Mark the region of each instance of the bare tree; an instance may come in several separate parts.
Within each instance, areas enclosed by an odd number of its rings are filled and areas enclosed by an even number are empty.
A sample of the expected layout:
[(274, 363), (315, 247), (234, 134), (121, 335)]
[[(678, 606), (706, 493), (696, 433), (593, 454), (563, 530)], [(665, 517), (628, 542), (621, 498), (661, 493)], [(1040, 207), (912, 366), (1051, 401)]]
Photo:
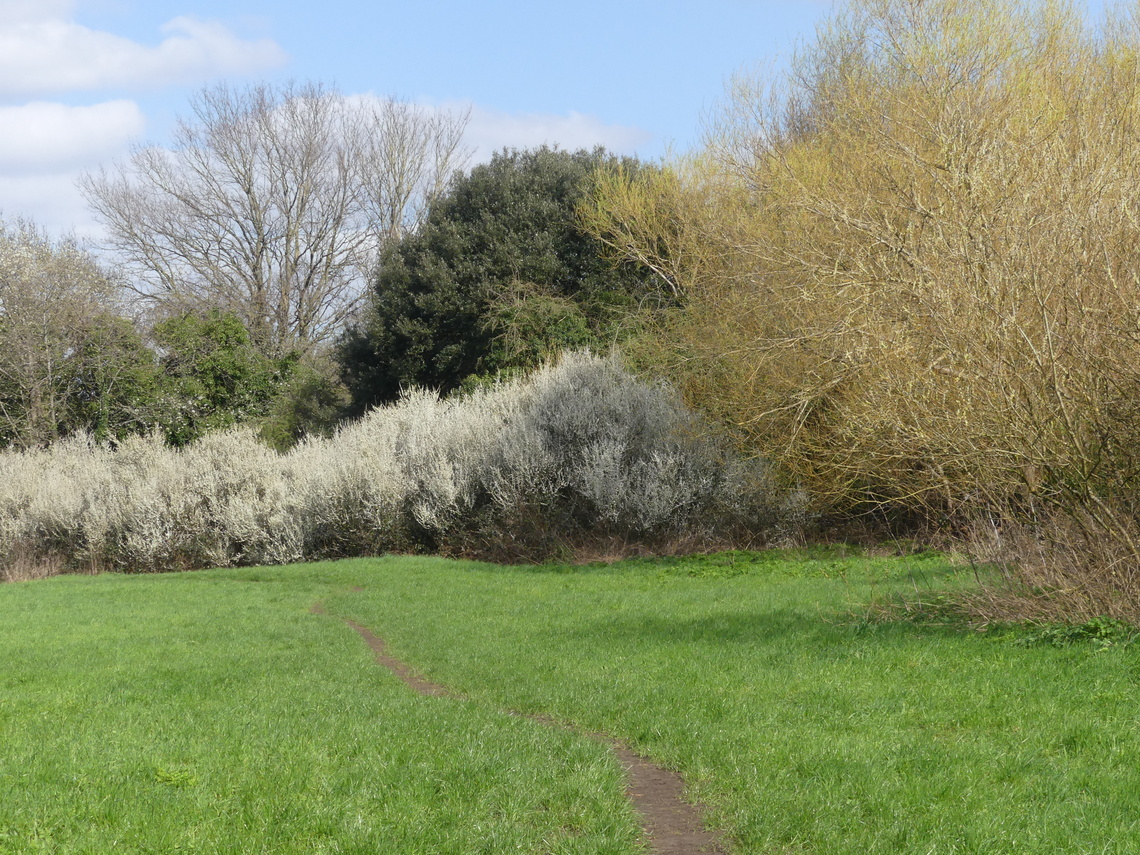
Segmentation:
[(419, 220), (426, 205), (467, 157), (461, 143), (468, 116), (441, 113), (398, 101), (346, 97), (337, 91), (313, 83), (279, 88), (263, 85), (237, 91), (224, 85), (201, 91), (192, 102), (192, 118), (179, 121), (171, 148), (149, 146), (136, 149), (127, 163), (84, 177), (80, 184), (93, 210), (107, 226), (110, 246), (137, 280), (137, 290), (147, 298), (172, 307), (222, 307), (241, 316), (259, 348), (270, 355), (307, 350), (331, 337), (357, 305), (384, 241), (394, 239)]

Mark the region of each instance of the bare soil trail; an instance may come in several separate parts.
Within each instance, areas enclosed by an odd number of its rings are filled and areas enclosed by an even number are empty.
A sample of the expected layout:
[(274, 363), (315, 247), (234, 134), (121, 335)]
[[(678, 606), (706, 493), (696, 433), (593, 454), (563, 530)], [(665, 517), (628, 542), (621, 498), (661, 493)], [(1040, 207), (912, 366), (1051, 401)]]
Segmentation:
[[(649, 843), (651, 855), (728, 855), (719, 838), (703, 827), (700, 807), (685, 800), (683, 782), (679, 775), (642, 757), (617, 740), (601, 733), (585, 733), (605, 743), (613, 750), (624, 769), (627, 781), (626, 795), (640, 815)], [(384, 640), (353, 621), (345, 620), (369, 645), (378, 663), (389, 670), (415, 692), (425, 696), (458, 698), (462, 696), (442, 685), (424, 679), (406, 664), (388, 654)], [(543, 716), (524, 716), (551, 727), (567, 727)], [(319, 603), (311, 608), (314, 613), (324, 613)]]

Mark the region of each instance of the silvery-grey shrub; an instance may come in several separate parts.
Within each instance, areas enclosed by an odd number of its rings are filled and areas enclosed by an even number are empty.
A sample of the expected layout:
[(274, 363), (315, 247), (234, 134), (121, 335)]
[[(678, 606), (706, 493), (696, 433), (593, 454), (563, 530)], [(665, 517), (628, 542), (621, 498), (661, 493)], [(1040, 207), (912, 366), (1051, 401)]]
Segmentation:
[(268, 449), (247, 428), (214, 433), (183, 449), (168, 449), (158, 437), (128, 439), (114, 451), (80, 435), (41, 450), (0, 452), (0, 564), (39, 555), (71, 566), (142, 571), (259, 563), (276, 564), (306, 559), (427, 548), (456, 552), (494, 552), (495, 539), (530, 541), (538, 551), (603, 536), (650, 544), (675, 538), (714, 537), (740, 521), (743, 509), (767, 526), (780, 503), (762, 468), (746, 465), (709, 438), (706, 428), (669, 387), (633, 378), (616, 358), (573, 352), (526, 377), (444, 400), (429, 391), (411, 390), (394, 406), (376, 409), (328, 438), (311, 438), (282, 456)]
[(678, 530), (701, 520), (728, 486), (723, 454), (706, 438), (701, 426), (672, 390), (663, 385), (642, 382), (624, 371), (616, 358), (602, 358), (586, 354), (572, 354), (532, 375), (525, 387), (526, 398), (516, 417), (500, 433), (486, 474), (497, 501), (504, 505), (530, 499), (556, 505), (579, 526), (608, 528), (624, 535), (641, 536)]

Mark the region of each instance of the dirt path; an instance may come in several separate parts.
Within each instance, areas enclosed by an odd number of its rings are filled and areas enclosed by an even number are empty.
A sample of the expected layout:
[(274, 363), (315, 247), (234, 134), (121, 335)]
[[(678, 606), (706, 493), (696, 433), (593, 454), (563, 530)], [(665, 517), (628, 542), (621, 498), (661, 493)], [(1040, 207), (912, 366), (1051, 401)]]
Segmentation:
[[(614, 739), (603, 734), (589, 733), (590, 737), (603, 741), (613, 750), (625, 770), (627, 782), (626, 793), (635, 809), (640, 813), (652, 855), (728, 855), (718, 838), (703, 827), (699, 808), (683, 799), (683, 783), (679, 775), (650, 762)], [(421, 695), (440, 697), (460, 697), (445, 686), (423, 679), (405, 664), (387, 653), (385, 642), (361, 625), (345, 620), (360, 635), (372, 650), (378, 663), (388, 669), (412, 689)], [(542, 716), (524, 716), (549, 726), (558, 727), (564, 726)], [(313, 607), (314, 613), (324, 613), (319, 604)]]

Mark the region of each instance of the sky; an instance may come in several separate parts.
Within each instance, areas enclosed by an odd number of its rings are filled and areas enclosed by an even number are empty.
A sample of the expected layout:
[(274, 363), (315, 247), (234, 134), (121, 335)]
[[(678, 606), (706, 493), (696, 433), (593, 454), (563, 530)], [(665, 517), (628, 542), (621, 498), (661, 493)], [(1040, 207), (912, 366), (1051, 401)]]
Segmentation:
[(714, 104), (733, 71), (790, 47), (829, 7), (829, 0), (580, 0), (568, 4), (513, 0), (302, 0), (0, 0), (0, 218), (30, 218), (54, 235), (70, 233), (97, 240), (99, 229), (74, 183), (82, 172), (128, 158), (132, 144), (166, 144), (175, 118), (188, 115), (190, 98), (201, 88), (224, 81), (239, 87), (264, 82), (319, 81), (351, 94), (393, 96), (435, 107), (472, 110), (466, 142), (482, 160), (499, 148), (557, 144), (569, 150), (601, 144), (616, 152), (652, 158), (691, 147), (698, 137), (701, 112)]
[(127, 159), (133, 145), (168, 143), (174, 120), (187, 115), (193, 93), (223, 81), (238, 87), (255, 84), (319, 81), (350, 95), (392, 96), (437, 108), (472, 111), (466, 141), (482, 160), (501, 148), (556, 144), (569, 150), (601, 144), (616, 152), (652, 159), (699, 144), (702, 116), (714, 108), (734, 72), (785, 60), (831, 10), (831, 0), (578, 0), (560, 3), (513, 0), (161, 0), (0, 0), (0, 218), (30, 218), (55, 236), (70, 233), (97, 242), (101, 232), (74, 183), (81, 173)]

